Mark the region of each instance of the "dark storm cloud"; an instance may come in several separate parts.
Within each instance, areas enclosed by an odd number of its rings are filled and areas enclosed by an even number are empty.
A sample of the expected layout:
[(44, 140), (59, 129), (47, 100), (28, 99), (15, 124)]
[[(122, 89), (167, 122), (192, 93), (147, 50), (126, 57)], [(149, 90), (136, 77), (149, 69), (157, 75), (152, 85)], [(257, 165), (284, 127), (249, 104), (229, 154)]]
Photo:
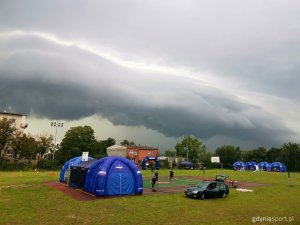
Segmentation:
[[(283, 134), (287, 135), (289, 131), (285, 129), (278, 123), (270, 118), (244, 118), (248, 120), (245, 126), (244, 121), (236, 121), (236, 124), (227, 114), (210, 113), (215, 114), (210, 116), (187, 112), (184, 108), (178, 107), (167, 107), (147, 108), (147, 104), (143, 105), (137, 105), (131, 102), (126, 102), (122, 101), (120, 96), (119, 102), (113, 95), (105, 95), (105, 93), (92, 93), (82, 87), (78, 86), (63, 84), (50, 84), (43, 81), (16, 81), (0, 79), (2, 87), (9, 87), (9, 91), (6, 90), (2, 95), (1, 108), (12, 108), (14, 111), (46, 117), (52, 119), (57, 119), (74, 120), (94, 114), (99, 114), (116, 125), (135, 126), (144, 126), (151, 129), (159, 131), (167, 136), (178, 137), (189, 134), (195, 135), (204, 139), (208, 139), (216, 135), (225, 135), (229, 137), (234, 137), (245, 141), (254, 140), (261, 144), (268, 145), (270, 142), (279, 144)], [(238, 104), (233, 101), (225, 106), (217, 107), (213, 105), (211, 107), (215, 109), (219, 107), (222, 109), (234, 110), (235, 115), (241, 114), (252, 106), (244, 106), (244, 110), (233, 105)], [(222, 102), (221, 96), (217, 101)], [(264, 125), (259, 121), (264, 120)], [(252, 123), (250, 127), (248, 123)], [(272, 124), (271, 128), (268, 124)], [(218, 116), (223, 118), (217, 118)]]
[[(97, 114), (111, 121), (114, 125), (141, 126), (158, 131), (167, 136), (178, 137), (184, 135), (193, 134), (200, 138), (209, 139), (220, 136), (263, 145), (276, 145), (295, 135), (293, 128), (287, 126), (299, 110), (299, 58), (299, 15), (297, 11), (299, 3), (293, 1), (281, 2), (268, 1), (264, 4), (259, 1), (244, 2), (232, 0), (223, 3), (219, 1), (131, 1), (53, 1), (49, 2), (33, 1), (1, 1), (0, 6), (0, 110), (11, 109), (15, 111), (53, 119), (73, 120)], [(282, 115), (280, 110), (287, 106), (292, 106), (287, 116)]]
[(73, 120), (95, 114), (95, 103), (94, 101), (86, 90), (79, 86), (73, 86), (66, 84), (53, 84), (40, 80), (13, 80), (0, 78), (1, 88), (2, 88), (1, 99), (1, 104), (0, 106), (1, 110), (13, 108), (11, 109), (16, 112), (21, 112), (28, 115), (32, 114), (51, 119), (64, 119)]
[(234, 76), (238, 74), (243, 77), (244, 81), (240, 88), (248, 89), (249, 85), (253, 90), (287, 98), (297, 100), (300, 95), (300, 89), (298, 88), (300, 81), (300, 40), (297, 42), (292, 42), (263, 53), (257, 54), (240, 55), (237, 57), (230, 57), (228, 58), (218, 65), (216, 72), (224, 72)]

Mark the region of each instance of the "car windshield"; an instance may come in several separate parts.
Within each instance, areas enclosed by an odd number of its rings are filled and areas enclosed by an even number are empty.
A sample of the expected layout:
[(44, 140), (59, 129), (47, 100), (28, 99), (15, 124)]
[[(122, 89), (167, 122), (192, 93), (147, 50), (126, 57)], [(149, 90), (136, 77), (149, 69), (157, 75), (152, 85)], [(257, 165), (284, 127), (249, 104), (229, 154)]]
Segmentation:
[(209, 184), (209, 182), (201, 181), (203, 182), (199, 182), (199, 183), (195, 185), (195, 187), (202, 188), (206, 188)]

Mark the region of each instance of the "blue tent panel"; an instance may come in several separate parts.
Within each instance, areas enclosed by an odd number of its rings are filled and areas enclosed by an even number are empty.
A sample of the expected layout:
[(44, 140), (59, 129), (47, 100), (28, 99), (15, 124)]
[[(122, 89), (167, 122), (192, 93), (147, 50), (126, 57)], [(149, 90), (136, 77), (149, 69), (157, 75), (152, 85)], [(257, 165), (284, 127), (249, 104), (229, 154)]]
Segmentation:
[[(61, 170), (60, 175), (59, 181), (62, 182), (66, 182), (66, 175), (68, 171), (71, 166), (75, 166), (80, 164), (84, 161), (82, 161), (82, 156), (78, 156), (76, 157), (75, 157), (67, 161), (63, 166)], [(88, 160), (91, 160), (95, 158), (89, 157)]]
[(286, 167), (283, 163), (279, 162), (272, 162), (274, 163), (270, 164), (269, 170), (272, 172), (285, 172), (287, 171)]
[(258, 166), (260, 170), (264, 170), (265, 171), (269, 170), (270, 164), (267, 162), (261, 162), (257, 164), (259, 165)]
[(134, 193), (134, 180), (132, 175), (125, 173), (113, 173), (109, 175), (107, 179), (107, 186), (111, 187), (106, 189), (106, 195), (128, 195)]
[(142, 177), (141, 173), (135, 164), (131, 161), (125, 158), (120, 157), (116, 156), (110, 156), (99, 160), (96, 163), (92, 165), (87, 174), (85, 182), (85, 190), (91, 193), (99, 196), (108, 195), (123, 195), (138, 194), (142, 194), (143, 190), (143, 186)]
[(180, 165), (194, 165), (192, 162), (188, 161), (184, 161), (180, 162)]
[(245, 164), (245, 169), (248, 170), (254, 170), (252, 171), (256, 170), (257, 163), (252, 161), (248, 162)]
[(246, 164), (245, 163), (241, 161), (238, 161), (233, 164), (233, 169), (236, 170), (244, 169)]

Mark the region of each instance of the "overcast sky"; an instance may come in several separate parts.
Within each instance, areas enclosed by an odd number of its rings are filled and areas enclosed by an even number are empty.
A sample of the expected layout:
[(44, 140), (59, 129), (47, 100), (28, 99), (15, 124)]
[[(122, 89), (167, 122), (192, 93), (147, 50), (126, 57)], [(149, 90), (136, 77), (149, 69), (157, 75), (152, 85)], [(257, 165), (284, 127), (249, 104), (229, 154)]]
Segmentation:
[(80, 0), (25, 1), (3, 0), (0, 3), (0, 111), (4, 111), (27, 114), (29, 125), (28, 131), (32, 133), (55, 132), (50, 126), (50, 120), (64, 121), (66, 127), (59, 129), (58, 140), (69, 127), (80, 125), (90, 125), (95, 130), (98, 140), (113, 136), (119, 142), (126, 138), (138, 143), (158, 146), (163, 150), (173, 147), (183, 135), (193, 135), (202, 140), (209, 150), (225, 144), (240, 146), (243, 150), (260, 147), (278, 147), (289, 141), (300, 143), (300, 2), (287, 0), (193, 0), (127, 0), (94, 1)]

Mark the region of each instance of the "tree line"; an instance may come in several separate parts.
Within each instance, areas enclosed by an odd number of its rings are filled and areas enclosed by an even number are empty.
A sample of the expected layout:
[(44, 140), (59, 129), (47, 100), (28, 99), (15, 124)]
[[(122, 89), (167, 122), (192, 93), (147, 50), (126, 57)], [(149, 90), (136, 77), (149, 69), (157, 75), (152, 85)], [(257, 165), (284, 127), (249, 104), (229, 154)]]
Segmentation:
[(216, 148), (214, 152), (207, 151), (205, 146), (201, 140), (196, 138), (192, 136), (186, 136), (181, 141), (177, 143), (174, 150), (169, 150), (165, 151), (165, 156), (174, 157), (182, 157), (196, 164), (200, 165), (204, 165), (208, 168), (215, 167), (219, 167), (220, 165), (211, 162), (211, 156), (219, 156), (224, 168), (232, 168), (233, 163), (237, 161), (250, 162), (248, 161), (263, 162), (280, 162), (284, 163), (289, 171), (300, 171), (300, 145), (296, 143), (290, 142), (284, 144), (278, 148), (273, 147), (268, 149), (264, 147), (259, 147), (255, 149), (247, 150), (241, 150), (240, 147), (236, 147), (231, 145), (226, 145)]
[(87, 152), (95, 158), (101, 158), (106, 156), (106, 148), (115, 144), (115, 139), (111, 138), (104, 140), (98, 140), (95, 138), (94, 131), (90, 126), (81, 126), (70, 128), (66, 133), (61, 143), (57, 146), (53, 141), (53, 135), (36, 135), (26, 134), (21, 132), (15, 128), (13, 120), (5, 118), (0, 120), (0, 169), (24, 169), (33, 167), (33, 162), (36, 162), (34, 166), (36, 168), (51, 169), (55, 167), (60, 167), (65, 162), (74, 157), (82, 154), (82, 152)]
[[(0, 122), (0, 169), (4, 169), (8, 166), (7, 161), (10, 161), (9, 166), (17, 169), (25, 166), (24, 161), (30, 166), (32, 161), (37, 159), (36, 168), (47, 168), (55, 166), (60, 166), (69, 159), (88, 151), (90, 155), (96, 158), (101, 158), (107, 155), (105, 150), (116, 143), (115, 139), (110, 137), (105, 140), (97, 140), (95, 136), (94, 131), (90, 126), (79, 126), (70, 128), (67, 132), (59, 145), (55, 145), (52, 135), (34, 135), (22, 133), (15, 128), (12, 120), (4, 118)], [(219, 156), (224, 168), (232, 168), (232, 164), (237, 161), (245, 161), (243, 162), (254, 161), (259, 162), (266, 161), (270, 163), (277, 161), (284, 163), (289, 171), (300, 171), (300, 144), (289, 142), (284, 144), (279, 148), (273, 147), (269, 149), (262, 147), (250, 150), (242, 150), (238, 147), (227, 145), (219, 147), (213, 152), (207, 151), (206, 147), (201, 140), (193, 136), (185, 136), (182, 140), (175, 145), (174, 150), (166, 150), (164, 156), (181, 157), (199, 165), (204, 165), (208, 168), (218, 166), (210, 162), (212, 156)], [(130, 146), (135, 144), (133, 141), (123, 140), (121, 144)], [(13, 160), (13, 165), (10, 164)], [(9, 154), (9, 160), (7, 157)]]

